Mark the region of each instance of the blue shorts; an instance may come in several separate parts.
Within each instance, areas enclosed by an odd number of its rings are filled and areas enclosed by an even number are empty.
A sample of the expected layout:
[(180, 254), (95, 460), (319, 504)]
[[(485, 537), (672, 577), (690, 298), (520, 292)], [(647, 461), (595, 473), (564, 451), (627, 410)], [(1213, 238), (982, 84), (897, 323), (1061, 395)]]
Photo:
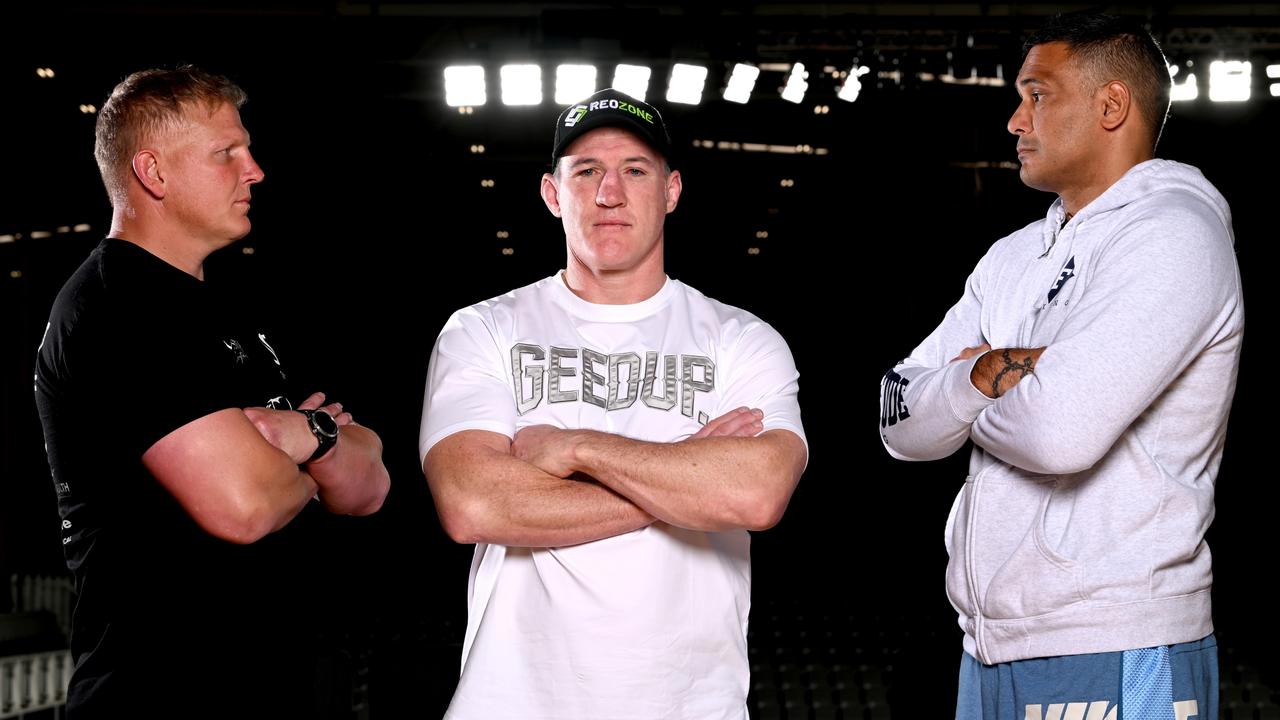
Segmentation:
[(1212, 635), (1197, 641), (1168, 646), (1116, 652), (1032, 659), (985, 666), (966, 653), (962, 657), (956, 715), (957, 720), (1218, 720), (1218, 669), (1216, 640)]

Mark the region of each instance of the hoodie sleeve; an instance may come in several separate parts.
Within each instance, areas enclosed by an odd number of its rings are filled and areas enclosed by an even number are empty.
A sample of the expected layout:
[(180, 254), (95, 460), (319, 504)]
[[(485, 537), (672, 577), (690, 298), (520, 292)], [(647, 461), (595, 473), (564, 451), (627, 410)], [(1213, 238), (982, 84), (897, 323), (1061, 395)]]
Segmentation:
[(898, 459), (924, 461), (946, 457), (960, 448), (970, 436), (970, 427), (981, 411), (993, 402), (972, 385), (969, 374), (977, 359), (950, 361), (965, 349), (986, 343), (981, 326), (984, 271), (994, 250), (987, 254), (968, 278), (963, 296), (947, 313), (942, 322), (912, 353), (884, 375), (880, 390), (881, 407), (880, 424), (881, 439), (890, 455)]
[(1228, 223), (1203, 202), (1166, 203), (1151, 206), (1115, 230), (1109, 245), (1094, 259), (1094, 270), (1075, 307), (1037, 362), (1035, 372), (980, 412), (972, 427), (971, 439), (980, 447), (1004, 461), (1027, 471), (1063, 475), (1089, 469), (1104, 457), (1123, 432), (1179, 377), (1201, 352), (1225, 332), (1237, 332), (1239, 277)]

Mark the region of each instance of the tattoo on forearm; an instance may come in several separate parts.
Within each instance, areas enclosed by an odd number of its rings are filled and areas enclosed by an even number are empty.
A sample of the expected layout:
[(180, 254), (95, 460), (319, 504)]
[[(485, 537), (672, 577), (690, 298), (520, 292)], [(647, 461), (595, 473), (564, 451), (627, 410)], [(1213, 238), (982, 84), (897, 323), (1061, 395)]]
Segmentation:
[(1014, 372), (1019, 373), (1018, 381), (1033, 373), (1035, 363), (1033, 356), (1029, 355), (1020, 363), (1013, 360), (1008, 349), (1001, 354), (1004, 365), (996, 374), (992, 381), (992, 397), (999, 398), (1003, 394), (1000, 389), (1001, 382), (1007, 373)]

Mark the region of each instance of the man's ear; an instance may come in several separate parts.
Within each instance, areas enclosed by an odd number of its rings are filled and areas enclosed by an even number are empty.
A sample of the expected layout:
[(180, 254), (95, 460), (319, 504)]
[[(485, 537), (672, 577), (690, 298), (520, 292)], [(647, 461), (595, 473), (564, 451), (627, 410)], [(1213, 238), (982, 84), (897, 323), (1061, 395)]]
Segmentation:
[(1109, 131), (1118, 129), (1124, 124), (1128, 116), (1133, 110), (1131, 93), (1125, 82), (1114, 80), (1105, 85), (1099, 92), (1099, 98), (1101, 102), (1101, 123), (1103, 128)]
[(559, 190), (554, 176), (550, 173), (545, 173), (542, 177), (540, 191), (545, 204), (553, 215), (558, 218), (562, 217), (559, 200)]
[(154, 199), (163, 200), (165, 196), (165, 188), (163, 174), (160, 168), (160, 160), (158, 155), (155, 151), (148, 149), (141, 149), (133, 156), (131, 165), (133, 173), (143, 187)]
[(673, 169), (666, 180), (666, 212), (669, 213), (673, 212), (677, 206), (682, 190), (682, 179), (679, 171)]

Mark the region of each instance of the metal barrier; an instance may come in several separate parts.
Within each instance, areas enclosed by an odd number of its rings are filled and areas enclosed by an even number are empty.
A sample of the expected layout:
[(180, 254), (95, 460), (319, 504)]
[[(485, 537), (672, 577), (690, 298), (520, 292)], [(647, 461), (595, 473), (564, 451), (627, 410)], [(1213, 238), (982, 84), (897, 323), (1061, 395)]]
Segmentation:
[(4, 657), (0, 657), (0, 718), (18, 717), (27, 713), (62, 706), (66, 700), (66, 694), (72, 670), (72, 662), (69, 650), (59, 650), (50, 652)]

